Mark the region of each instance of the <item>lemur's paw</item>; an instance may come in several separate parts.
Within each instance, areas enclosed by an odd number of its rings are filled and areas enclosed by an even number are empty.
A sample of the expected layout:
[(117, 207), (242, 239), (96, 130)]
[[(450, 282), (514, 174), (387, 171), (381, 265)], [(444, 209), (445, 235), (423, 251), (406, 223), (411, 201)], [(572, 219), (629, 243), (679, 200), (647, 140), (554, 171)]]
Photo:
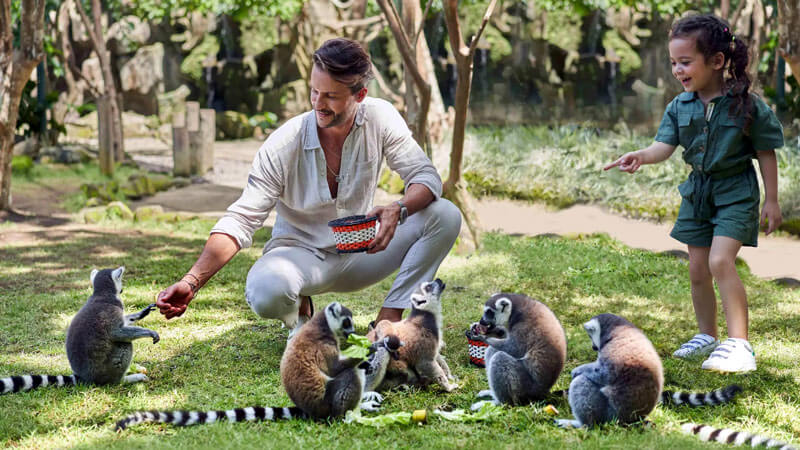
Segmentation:
[(379, 410), (380, 408), (380, 403), (378, 403), (374, 401), (365, 401), (361, 403), (360, 408), (363, 410), (370, 412), (374, 412)]
[(451, 392), (455, 390), (459, 387), (458, 384), (454, 383), (446, 383), (442, 385), (443, 389), (447, 392)]
[(131, 374), (124, 377), (123, 380), (126, 383), (134, 383), (146, 381), (149, 379), (145, 374), (139, 373), (135, 373), (137, 374)]
[(364, 392), (362, 395), (362, 401), (367, 402), (375, 402), (380, 405), (384, 399), (382, 395), (377, 392), (373, 391), (367, 391), (369, 392)]
[(493, 403), (492, 401), (482, 400), (484, 401), (479, 401), (472, 404), (470, 408), (472, 411), (476, 411), (481, 409), (484, 405), (489, 403)]
[(577, 420), (563, 419), (557, 419), (553, 421), (561, 428), (580, 428), (581, 426), (581, 422)]

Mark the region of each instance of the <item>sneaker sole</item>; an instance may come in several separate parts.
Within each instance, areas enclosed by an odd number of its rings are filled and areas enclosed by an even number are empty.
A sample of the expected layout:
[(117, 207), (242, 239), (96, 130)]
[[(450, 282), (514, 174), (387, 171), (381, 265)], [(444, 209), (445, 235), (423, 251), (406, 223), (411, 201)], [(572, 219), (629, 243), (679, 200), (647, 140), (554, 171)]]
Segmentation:
[(757, 370), (755, 369), (733, 370), (733, 371), (717, 369), (701, 369), (703, 370), (723, 375), (732, 374), (743, 374), (751, 372)]

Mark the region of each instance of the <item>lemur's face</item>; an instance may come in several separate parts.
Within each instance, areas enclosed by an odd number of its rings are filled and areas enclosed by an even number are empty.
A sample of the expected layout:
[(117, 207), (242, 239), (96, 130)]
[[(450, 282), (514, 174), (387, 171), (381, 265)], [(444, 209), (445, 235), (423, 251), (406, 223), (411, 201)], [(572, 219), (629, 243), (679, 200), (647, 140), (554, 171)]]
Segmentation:
[(417, 291), (411, 295), (411, 299), (412, 307), (415, 309), (436, 313), (441, 310), (441, 295), (446, 285), (438, 278), (431, 282), (423, 282)]
[(595, 351), (599, 351), (601, 344), (601, 326), (599, 320), (596, 318), (592, 318), (592, 319), (584, 323), (584, 327), (592, 343), (592, 349)]
[(328, 325), (332, 332), (339, 338), (345, 338), (350, 334), (354, 333), (354, 325), (351, 311), (337, 302), (333, 302), (325, 308), (325, 317)]
[(489, 299), (484, 306), (484, 314), (478, 323), (484, 328), (484, 332), (488, 332), (497, 327), (508, 328), (512, 307), (512, 303), (509, 298), (501, 295), (496, 295)]

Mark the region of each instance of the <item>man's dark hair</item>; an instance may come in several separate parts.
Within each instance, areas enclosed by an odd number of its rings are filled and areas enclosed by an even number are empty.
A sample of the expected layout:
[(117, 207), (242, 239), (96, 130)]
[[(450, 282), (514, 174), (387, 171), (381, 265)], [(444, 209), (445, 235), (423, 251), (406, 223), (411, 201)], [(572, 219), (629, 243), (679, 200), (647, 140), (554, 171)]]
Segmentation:
[(372, 67), (369, 55), (358, 42), (344, 38), (335, 38), (325, 42), (313, 55), (313, 64), (330, 75), (336, 81), (346, 85), (354, 94), (363, 88), (373, 78)]

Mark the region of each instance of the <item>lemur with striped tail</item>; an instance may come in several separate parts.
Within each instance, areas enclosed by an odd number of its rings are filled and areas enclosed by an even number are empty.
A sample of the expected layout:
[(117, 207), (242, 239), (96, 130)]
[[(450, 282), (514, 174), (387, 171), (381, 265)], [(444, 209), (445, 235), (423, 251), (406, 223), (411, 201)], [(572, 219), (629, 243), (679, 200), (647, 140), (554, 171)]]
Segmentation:
[(122, 278), (125, 268), (93, 270), (90, 276), (93, 293), (71, 322), (66, 334), (66, 353), (74, 375), (28, 375), (14, 376), (0, 379), (0, 394), (23, 391), (50, 385), (60, 386), (82, 384), (104, 385), (125, 382), (132, 383), (147, 380), (145, 374), (136, 374), (126, 375), (132, 359), (133, 351), (132, 341), (141, 338), (152, 338), (154, 343), (159, 342), (159, 336), (155, 331), (130, 325), (147, 316), (156, 305), (150, 305), (138, 313), (124, 315), (123, 304), (119, 296), (122, 291)]
[[(145, 422), (159, 422), (182, 426), (211, 423), (222, 420), (233, 422), (260, 420), (274, 420), (298, 418), (323, 419), (342, 417), (348, 411), (358, 408), (373, 411), (379, 407), (382, 397), (375, 392), (364, 392), (365, 380), (365, 369), (370, 363), (360, 358), (342, 358), (340, 351), (340, 342), (354, 332), (352, 312), (335, 301), (323, 309), (324, 314), (315, 315), (308, 323), (304, 324), (289, 342), (282, 358), (280, 367), (282, 383), (288, 395), (295, 405), (291, 407), (270, 407), (254, 406), (223, 411), (143, 411), (132, 414), (117, 422), (116, 428), (119, 432), (130, 426)], [(395, 344), (400, 341), (388, 339), (383, 341), (372, 349), (385, 344), (390, 355), (396, 351)]]

